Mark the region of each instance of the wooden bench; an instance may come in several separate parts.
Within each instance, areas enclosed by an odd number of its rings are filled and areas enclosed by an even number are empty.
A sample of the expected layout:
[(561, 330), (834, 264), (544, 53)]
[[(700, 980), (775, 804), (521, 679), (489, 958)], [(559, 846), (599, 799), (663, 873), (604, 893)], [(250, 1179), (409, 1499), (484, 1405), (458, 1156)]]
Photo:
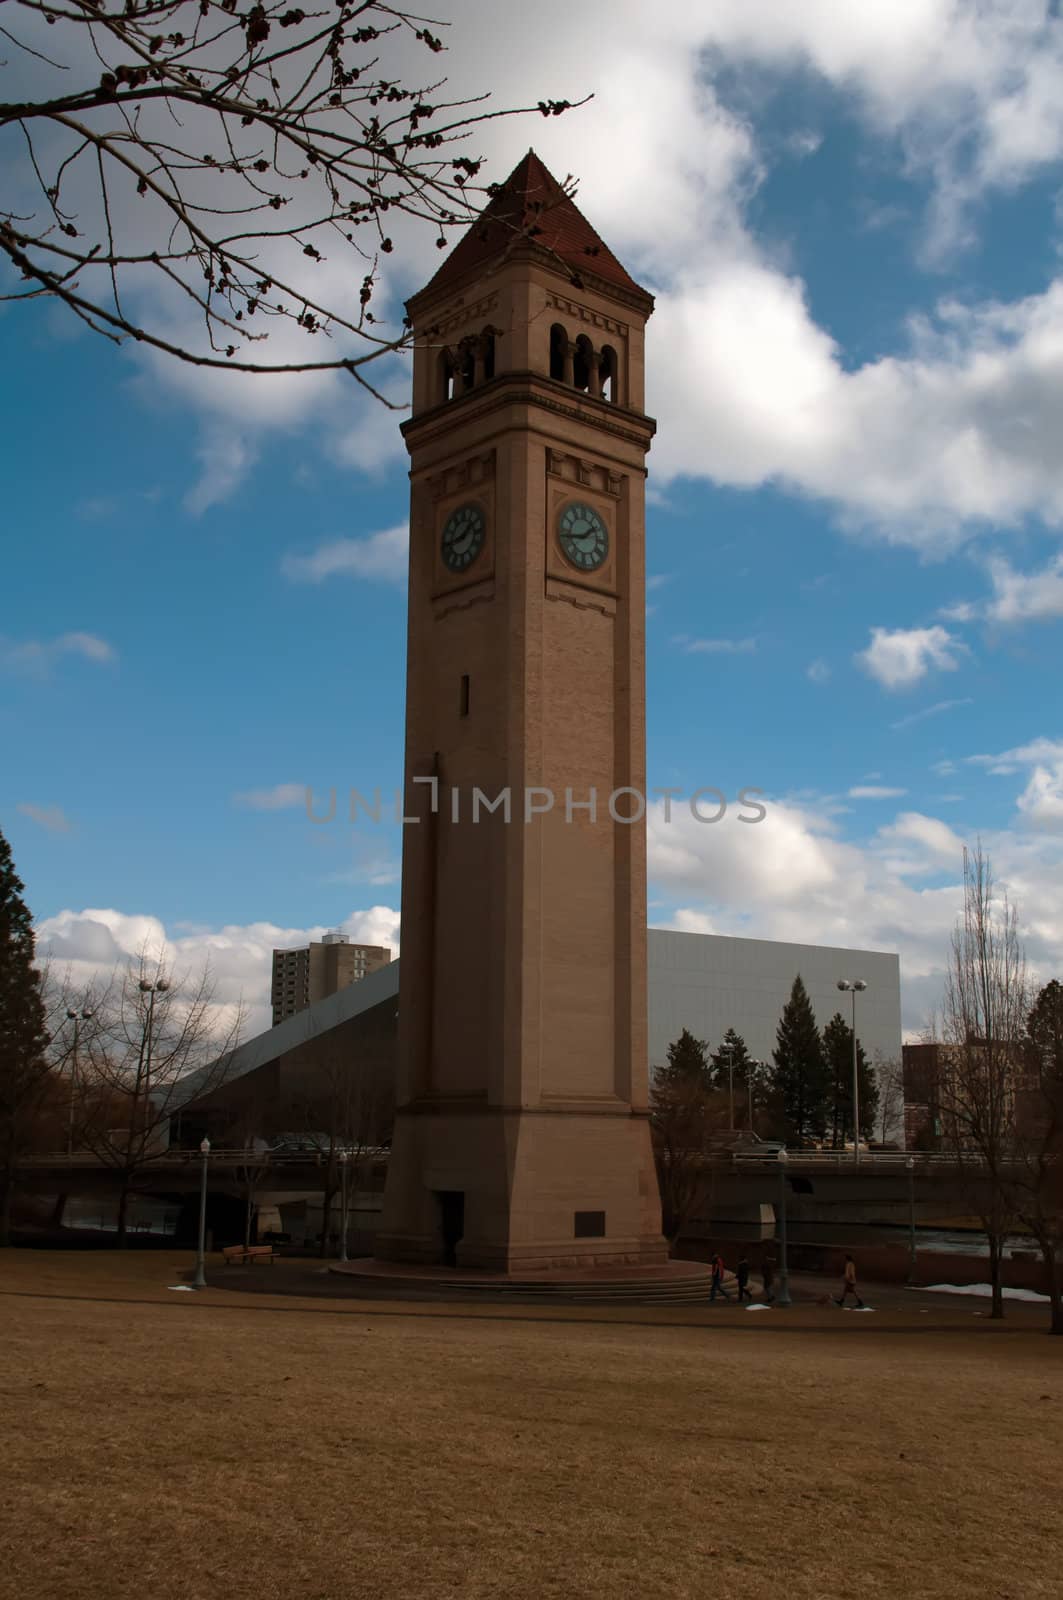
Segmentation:
[(248, 1246), (238, 1245), (226, 1247), (221, 1251), (226, 1264), (253, 1264), (257, 1260), (262, 1259), (269, 1260), (271, 1264), (274, 1260), (274, 1250), (270, 1244)]

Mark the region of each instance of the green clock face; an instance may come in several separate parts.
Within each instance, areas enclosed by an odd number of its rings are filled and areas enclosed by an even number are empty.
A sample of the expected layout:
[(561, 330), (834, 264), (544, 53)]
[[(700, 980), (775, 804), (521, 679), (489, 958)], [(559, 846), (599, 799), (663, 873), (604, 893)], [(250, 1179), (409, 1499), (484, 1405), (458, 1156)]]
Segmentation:
[(558, 524), (559, 541), (566, 558), (581, 571), (589, 572), (598, 569), (605, 561), (609, 548), (608, 530), (601, 516), (591, 507), (583, 503), (570, 503), (561, 513)]
[(449, 516), (442, 531), (441, 550), (443, 562), (451, 572), (462, 573), (471, 565), (483, 547), (486, 530), (486, 518), (480, 505), (470, 503), (459, 507)]

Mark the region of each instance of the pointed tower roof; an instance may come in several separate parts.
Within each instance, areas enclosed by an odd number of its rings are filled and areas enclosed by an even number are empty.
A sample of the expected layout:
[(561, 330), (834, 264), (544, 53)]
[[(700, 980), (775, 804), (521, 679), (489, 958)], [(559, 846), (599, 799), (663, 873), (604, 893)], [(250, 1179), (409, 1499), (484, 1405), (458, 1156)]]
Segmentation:
[(505, 255), (524, 239), (552, 255), (577, 274), (582, 270), (623, 289), (645, 296), (646, 292), (634, 281), (534, 151), (530, 149), (439, 268), (422, 293), (447, 287), (494, 259)]

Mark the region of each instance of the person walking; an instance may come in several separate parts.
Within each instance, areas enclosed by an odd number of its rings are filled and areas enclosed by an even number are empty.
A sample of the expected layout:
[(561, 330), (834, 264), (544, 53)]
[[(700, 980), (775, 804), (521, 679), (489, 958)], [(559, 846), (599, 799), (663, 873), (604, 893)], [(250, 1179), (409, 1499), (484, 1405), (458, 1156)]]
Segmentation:
[(743, 1252), (738, 1264), (736, 1272), (737, 1284), (737, 1297), (740, 1304), (745, 1299), (752, 1301), (752, 1293), (748, 1286), (750, 1267), (748, 1260)]
[(773, 1304), (775, 1299), (774, 1288), (775, 1266), (774, 1257), (768, 1256), (763, 1258), (762, 1266), (763, 1296), (764, 1301), (769, 1304)]
[(858, 1308), (863, 1309), (864, 1303), (858, 1293), (856, 1285), (856, 1269), (854, 1260), (851, 1255), (846, 1255), (843, 1279), (843, 1287), (841, 1297), (835, 1302), (840, 1306), (845, 1306), (850, 1293), (855, 1300)]
[(719, 1252), (715, 1252), (711, 1262), (711, 1281), (710, 1302), (715, 1301), (718, 1292), (727, 1300), (731, 1299), (729, 1292), (723, 1287), (723, 1278), (725, 1270), (724, 1264)]

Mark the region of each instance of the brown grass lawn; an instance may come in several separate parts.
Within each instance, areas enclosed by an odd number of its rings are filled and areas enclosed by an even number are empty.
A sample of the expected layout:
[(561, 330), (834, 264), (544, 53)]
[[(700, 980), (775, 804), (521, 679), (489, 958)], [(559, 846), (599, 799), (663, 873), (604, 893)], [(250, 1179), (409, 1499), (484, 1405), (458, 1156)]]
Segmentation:
[(0, 1419), (4, 1456), (0, 1511), (0, 1592), (26, 1600), (110, 1597), (331, 1600), (335, 1597), (667, 1597), (712, 1595), (1036, 1600), (1063, 1595), (1060, 1470), (1063, 1441), (1063, 1342), (1043, 1334), (1044, 1317), (1020, 1313), (1001, 1328), (973, 1318), (969, 1301), (917, 1316), (905, 1309), (865, 1317), (809, 1307), (752, 1315), (731, 1307), (680, 1310), (476, 1308), (227, 1292), (169, 1293), (188, 1259), (160, 1254), (58, 1254), (16, 1250), (0, 1257)]

